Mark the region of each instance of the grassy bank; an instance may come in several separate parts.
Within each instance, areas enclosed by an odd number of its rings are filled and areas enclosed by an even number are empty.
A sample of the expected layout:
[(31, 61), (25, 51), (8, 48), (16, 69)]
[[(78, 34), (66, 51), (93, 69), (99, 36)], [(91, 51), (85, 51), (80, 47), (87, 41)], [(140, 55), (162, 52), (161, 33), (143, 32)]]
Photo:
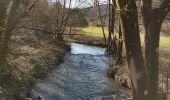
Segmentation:
[[(102, 27), (98, 27), (90, 26), (88, 27), (82, 28), (78, 28), (81, 33), (85, 33), (87, 35), (98, 37), (103, 37), (103, 34)], [(108, 34), (108, 28), (106, 27), (104, 27), (104, 31), (107, 36)]]
[[(161, 35), (160, 40), (160, 48), (163, 49), (169, 50), (170, 48), (170, 36), (167, 36)], [(144, 35), (143, 34), (139, 36), (141, 36), (141, 42), (143, 46), (144, 43)]]
[[(100, 38), (98, 37), (102, 38), (103, 37), (102, 28), (100, 27), (96, 27), (90, 26), (88, 27), (87, 27), (79, 29), (80, 34), (81, 33), (85, 33), (87, 35), (96, 37)], [(170, 36), (167, 36), (161, 35), (160, 40), (160, 48), (166, 49), (166, 50), (170, 49)], [(141, 38), (142, 46), (144, 43), (144, 36), (145, 35), (141, 34)], [(106, 37), (108, 35), (108, 31), (107, 27), (103, 28), (105, 29)]]
[(38, 36), (29, 30), (27, 30), (27, 33), (22, 32), (22, 31), (17, 33), (13, 35), (9, 44), (9, 49), (7, 57), (7, 62), (5, 67), (8, 67), (9, 70), (5, 70), (1, 72), (0, 77), (1, 77), (0, 84), (0, 98), (6, 100), (24, 100), (25, 96), (29, 90), (30, 86), (41, 77), (42, 77), (48, 72), (57, 66), (57, 64), (61, 62), (62, 58), (69, 49), (69, 48), (65, 43), (52, 39), (42, 38), (38, 38)]
[[(99, 44), (99, 46), (102, 45), (104, 45), (104, 43), (102, 29), (101, 27), (87, 27), (86, 28), (82, 28), (80, 31), (79, 29), (79, 33), (83, 33), (87, 35), (83, 36), (74, 36), (73, 39), (80, 41), (84, 41), (85, 43), (92, 44)], [(170, 50), (169, 52), (170, 48), (170, 36), (161, 34), (160, 39), (160, 63), (161, 71), (168, 69), (170, 64)], [(144, 44), (144, 35), (142, 34), (140, 36), (141, 38), (141, 42), (143, 46)], [(108, 28), (105, 28), (105, 32), (108, 32), (107, 29)]]
[[(170, 50), (169, 52), (170, 48), (170, 36), (163, 34), (161, 34), (160, 39), (160, 47), (159, 54), (160, 52), (159, 63), (160, 68), (159, 72), (160, 78), (159, 83), (160, 83), (165, 85), (166, 83), (164, 82), (166, 81), (162, 82), (162, 77), (164, 77), (164, 79), (168, 76), (165, 76), (168, 74), (166, 73), (170, 68)], [(99, 41), (100, 43), (104, 43), (103, 40), (104, 42), (103, 37), (102, 28), (100, 27), (87, 27), (85, 28), (81, 28), (83, 29), (78, 32), (83, 33), (84, 33), (88, 36), (85, 37), (91, 36), (91, 38), (92, 39), (81, 38), (83, 37), (79, 38), (81, 37), (74, 38), (79, 40), (81, 41), (83, 40), (86, 41), (94, 41), (92, 42)], [(140, 45), (144, 46), (144, 34), (141, 34), (140, 36), (141, 40), (141, 42), (142, 44)], [(105, 31), (107, 35), (108, 33), (107, 28), (105, 28)], [(160, 88), (163, 88), (165, 91), (165, 87), (164, 89), (161, 85)], [(94, 38), (93, 40), (92, 38), (93, 36)]]

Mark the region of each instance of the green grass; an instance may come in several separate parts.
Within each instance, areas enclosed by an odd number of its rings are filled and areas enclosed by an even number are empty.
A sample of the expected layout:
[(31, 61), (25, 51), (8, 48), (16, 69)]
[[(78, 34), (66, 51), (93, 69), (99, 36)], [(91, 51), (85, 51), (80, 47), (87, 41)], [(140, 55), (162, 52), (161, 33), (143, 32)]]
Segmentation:
[[(170, 36), (165, 36), (161, 35), (160, 40), (160, 48), (169, 49), (170, 49)], [(141, 37), (141, 42), (143, 46), (144, 43), (144, 35), (139, 36)]]
[[(103, 32), (101, 27), (96, 27), (88, 26), (90, 27), (81, 28), (80, 32), (81, 31), (83, 33), (87, 34), (88, 35), (100, 37), (103, 37)], [(106, 35), (108, 34), (108, 30), (107, 27), (104, 27), (104, 31)]]
[[(101, 27), (97, 27), (89, 26), (90, 27), (82, 28), (81, 28), (80, 32), (84, 33), (88, 35), (100, 37), (104, 37), (103, 36), (102, 28)], [(161, 35), (160, 40), (160, 48), (170, 49), (170, 36), (165, 36)], [(141, 35), (141, 40), (143, 46), (144, 43), (144, 35)], [(107, 27), (106, 26), (104, 29), (106, 35), (107, 37), (108, 31)]]
[(162, 46), (164, 48), (170, 48), (170, 36), (166, 37), (168, 36), (161, 36), (160, 41), (160, 46)]

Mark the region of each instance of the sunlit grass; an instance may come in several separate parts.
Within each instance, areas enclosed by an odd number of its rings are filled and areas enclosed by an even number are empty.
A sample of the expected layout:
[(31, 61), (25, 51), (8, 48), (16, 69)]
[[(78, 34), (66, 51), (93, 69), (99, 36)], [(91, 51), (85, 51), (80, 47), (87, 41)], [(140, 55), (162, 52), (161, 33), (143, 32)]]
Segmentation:
[[(84, 33), (88, 35), (100, 37), (104, 37), (103, 36), (102, 28), (100, 27), (96, 27), (91, 26), (83, 28), (80, 29), (79, 27), (80, 31), (80, 32)], [(165, 36), (161, 35), (160, 40), (160, 48), (170, 49), (170, 36)], [(141, 42), (143, 46), (144, 44), (144, 36), (142, 33), (141, 38)], [(108, 35), (108, 30), (106, 26), (104, 29), (106, 35)]]
[(160, 41), (160, 46), (164, 48), (170, 48), (170, 36), (166, 37), (167, 36), (161, 36)]
[[(165, 36), (161, 35), (160, 40), (160, 48), (170, 49), (170, 36)], [(141, 39), (142, 46), (144, 43), (144, 35), (140, 35)]]
[[(87, 34), (88, 35), (100, 37), (103, 37), (103, 34), (102, 27), (98, 27), (88, 26), (90, 27), (80, 28), (82, 29), (79, 28), (81, 32)], [(108, 34), (108, 30), (107, 27), (104, 27), (104, 31), (106, 35)]]

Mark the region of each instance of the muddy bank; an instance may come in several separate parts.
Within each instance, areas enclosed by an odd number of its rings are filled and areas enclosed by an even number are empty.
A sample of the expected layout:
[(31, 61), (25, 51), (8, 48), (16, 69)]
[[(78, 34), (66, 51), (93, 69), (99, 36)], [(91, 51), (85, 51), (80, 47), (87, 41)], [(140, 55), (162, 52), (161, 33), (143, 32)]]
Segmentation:
[(71, 42), (69, 41), (76, 43), (84, 44), (96, 46), (105, 47), (104, 40), (104, 38), (100, 37), (94, 37), (86, 35), (76, 36), (77, 35), (73, 36), (75, 35), (71, 36), (68, 36), (64, 39), (69, 42)]

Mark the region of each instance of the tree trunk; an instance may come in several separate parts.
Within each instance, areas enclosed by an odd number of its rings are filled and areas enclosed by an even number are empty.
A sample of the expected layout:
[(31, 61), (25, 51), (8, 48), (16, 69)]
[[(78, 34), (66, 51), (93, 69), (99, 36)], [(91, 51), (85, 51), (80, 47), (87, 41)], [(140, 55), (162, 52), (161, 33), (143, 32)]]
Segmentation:
[(119, 19), (119, 36), (118, 43), (117, 54), (116, 54), (118, 58), (117, 59), (116, 64), (122, 64), (122, 56), (123, 44), (122, 31), (120, 21)]
[(9, 1), (10, 0), (1, 0), (0, 3), (0, 42), (1, 40), (2, 36), (1, 38), (3, 30), (4, 29), (4, 25), (6, 17), (6, 15), (7, 11), (6, 13), (8, 7)]
[(0, 3), (0, 26), (1, 28), (4, 24), (4, 21), (6, 20), (4, 20), (6, 16), (6, 12), (8, 5), (9, 1), (8, 3), (8, 0), (1, 0)]
[(19, 2), (18, 0), (11, 0), (9, 7), (9, 11), (8, 11), (6, 20), (5, 25), (5, 29), (2, 34), (2, 37), (0, 47), (0, 68), (3, 68), (3, 66), (5, 59), (8, 48), (8, 43), (10, 39), (10, 37), (15, 26), (18, 21), (18, 20), (19, 19), (15, 18), (19, 16), (16, 16), (17, 12), (16, 8), (17, 10)]
[(115, 42), (114, 33), (115, 18), (115, 9), (114, 5), (116, 4), (112, 4), (111, 6), (110, 1), (110, 0), (109, 1), (109, 32), (108, 37), (107, 48), (107, 52), (109, 55), (113, 55), (111, 54), (116, 55), (117, 49), (116, 40)]
[(153, 13), (152, 19), (151, 19), (149, 24), (148, 24), (146, 28), (145, 26), (146, 31), (145, 40), (145, 57), (146, 61), (145, 65), (147, 70), (148, 84), (148, 93), (150, 100), (158, 100), (158, 88), (159, 72), (159, 48), (160, 34), (162, 23), (162, 21), (161, 20), (156, 18), (157, 15), (153, 12), (152, 15)]
[(147, 86), (146, 82), (147, 82), (145, 69), (144, 64), (144, 62), (142, 54), (140, 38), (139, 32), (138, 17), (137, 8), (135, 2), (132, 0), (116, 0), (116, 3), (119, 10), (120, 8), (120, 12), (121, 27), (123, 35), (123, 37), (125, 41), (125, 46), (126, 50), (127, 60), (129, 71), (130, 76), (132, 84), (133, 98), (133, 100), (148, 100), (147, 91)]
[(148, 55), (145, 55), (146, 59), (147, 57), (147, 61), (146, 65), (148, 73), (147, 72), (148, 76), (147, 75), (148, 79), (148, 93), (150, 100), (158, 100), (158, 83), (159, 67), (159, 40), (160, 34), (161, 24), (158, 23), (154, 21), (155, 22), (150, 23), (150, 27), (148, 29), (149, 36), (145, 38), (150, 41), (149, 42), (145, 44), (147, 48), (146, 47), (146, 51)]
[(160, 6), (160, 7), (153, 9), (152, 6), (152, 1), (150, 0), (142, 0), (142, 10), (143, 20), (145, 31), (145, 64), (147, 72), (148, 82), (148, 92), (149, 100), (158, 100), (158, 88), (159, 70), (159, 47), (160, 33), (162, 24), (164, 19), (170, 10), (170, 4), (169, 6), (170, 1), (168, 0), (163, 0), (161, 5)]

